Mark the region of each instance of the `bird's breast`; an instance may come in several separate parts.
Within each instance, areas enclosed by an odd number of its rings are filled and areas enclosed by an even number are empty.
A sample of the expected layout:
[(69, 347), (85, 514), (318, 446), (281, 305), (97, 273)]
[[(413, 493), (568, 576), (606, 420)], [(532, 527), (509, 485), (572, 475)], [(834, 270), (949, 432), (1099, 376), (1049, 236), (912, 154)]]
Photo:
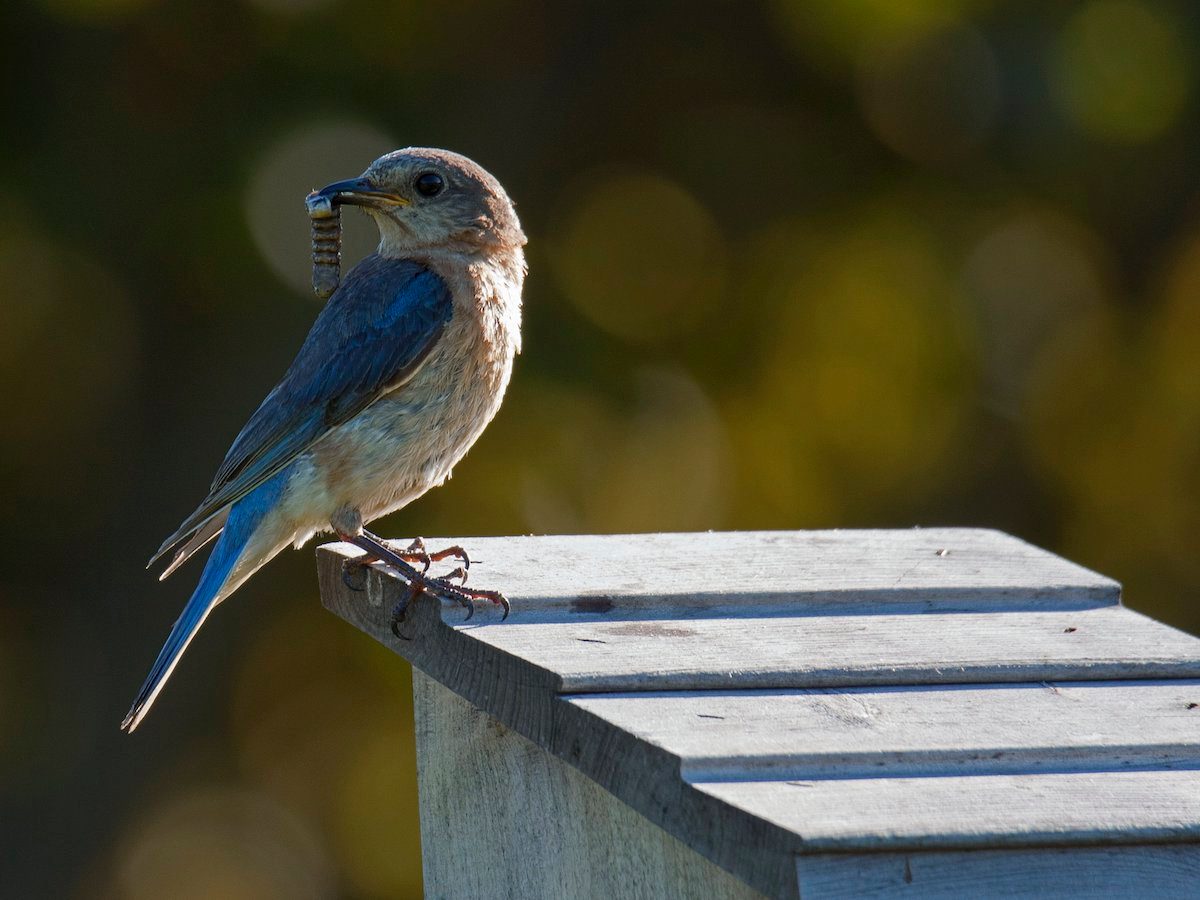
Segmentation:
[(445, 480), (497, 412), (510, 377), (514, 358), (520, 347), (520, 281), (501, 268), (466, 266), (440, 273), (453, 293), (454, 312), (428, 358), (408, 382), (375, 401), (356, 417), (332, 430), (300, 460), (289, 492), (299, 503), (305, 515), (316, 519), (320, 528), (337, 509), (347, 506), (359, 509), (367, 521), (399, 508)]

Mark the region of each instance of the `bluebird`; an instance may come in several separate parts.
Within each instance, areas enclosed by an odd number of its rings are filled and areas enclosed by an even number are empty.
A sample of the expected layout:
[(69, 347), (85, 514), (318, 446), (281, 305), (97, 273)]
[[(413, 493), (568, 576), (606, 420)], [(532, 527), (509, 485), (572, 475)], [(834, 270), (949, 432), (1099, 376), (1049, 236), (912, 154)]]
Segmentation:
[[(150, 564), (175, 551), (163, 579), (209, 542), (217, 539), (195, 590), (175, 624), (121, 727), (129, 733), (138, 727), (189, 644), (213, 608), (289, 544), (299, 548), (318, 532), (331, 532), (398, 569), (413, 590), (468, 606), (481, 599), (509, 606), (499, 593), (465, 588), (466, 552), (457, 547), (429, 555), (419, 541), (400, 551), (364, 529), (365, 524), (402, 507), (444, 482), (498, 410), (520, 345), (521, 293), (526, 270), (523, 249), (526, 240), (510, 199), (496, 179), (468, 158), (440, 149), (408, 148), (378, 158), (361, 177), (328, 185), (309, 199), (361, 207), (377, 223), (379, 248), (350, 271), (322, 309), (293, 363), (234, 440), (203, 502), (161, 546)], [(464, 565), (447, 577), (435, 578), (426, 574), (431, 559), (459, 557)]]

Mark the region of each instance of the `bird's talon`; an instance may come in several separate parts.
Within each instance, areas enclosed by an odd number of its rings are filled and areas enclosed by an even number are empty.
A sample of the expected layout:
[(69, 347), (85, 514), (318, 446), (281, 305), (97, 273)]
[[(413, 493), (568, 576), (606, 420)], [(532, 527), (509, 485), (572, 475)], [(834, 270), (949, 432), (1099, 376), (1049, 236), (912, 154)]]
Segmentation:
[(412, 608), (421, 592), (422, 587), (420, 583), (414, 580), (410, 586), (407, 596), (395, 606), (392, 613), (391, 630), (396, 637), (402, 640), (410, 641), (413, 637), (404, 635), (400, 630), (400, 625), (407, 621), (409, 612)]
[(467, 582), (468, 572), (464, 567), (460, 566), (442, 577), (445, 581), (451, 581), (456, 578), (459, 579), (459, 586), (463, 585)]
[(393, 608), (391, 620), (391, 629), (394, 635), (398, 637), (402, 637), (399, 631), (400, 624), (406, 620), (408, 609), (408, 601), (402, 601)]
[[(400, 632), (400, 623), (407, 619), (407, 614), (420, 593), (427, 593), (439, 601), (456, 603), (466, 610), (464, 622), (471, 621), (475, 612), (475, 602), (485, 600), (503, 608), (502, 622), (507, 619), (512, 606), (500, 592), (465, 587), (470, 560), (465, 550), (456, 545), (434, 553), (426, 553), (423, 540), (417, 537), (404, 552), (388, 546), (379, 538), (364, 531), (348, 538), (369, 553), (372, 560), (380, 559), (392, 567), (409, 587), (408, 597), (393, 611), (392, 631), (398, 638), (410, 640)], [(427, 569), (429, 563), (451, 557), (459, 560), (463, 563), (445, 576), (433, 577), (413, 567), (412, 562), (424, 562)]]
[(454, 546), (443, 552), (454, 551), (453, 555), (462, 563), (462, 568), (465, 570), (469, 570), (471, 565), (471, 560), (466, 550), (460, 546)]
[(462, 592), (456, 585), (450, 583), (447, 577), (432, 580), (434, 587), (430, 592), (442, 600), (456, 603), (467, 611), (464, 621), (469, 621), (474, 613), (474, 608), (469, 597)]
[(437, 562), (450, 558), (455, 558), (462, 564), (461, 568), (465, 570), (470, 568), (471, 562), (470, 558), (465, 549), (459, 545), (453, 545), (429, 554), (432, 561)]
[(455, 600), (469, 610), (464, 621), (469, 621), (474, 613), (474, 602), (485, 600), (499, 606), (504, 610), (501, 621), (506, 620), (511, 610), (511, 605), (505, 596), (497, 591), (478, 589), (469, 589), (462, 586), (449, 583), (447, 579), (436, 579), (442, 582), (442, 587), (446, 595)]
[(368, 575), (367, 570), (373, 560), (360, 559), (348, 559), (343, 562), (341, 577), (345, 586), (352, 591), (360, 592), (366, 589)]
[(413, 539), (405, 550), (401, 555), (413, 562), (419, 562), (422, 566), (422, 573), (427, 573), (434, 559), (428, 551), (423, 538), (419, 536)]

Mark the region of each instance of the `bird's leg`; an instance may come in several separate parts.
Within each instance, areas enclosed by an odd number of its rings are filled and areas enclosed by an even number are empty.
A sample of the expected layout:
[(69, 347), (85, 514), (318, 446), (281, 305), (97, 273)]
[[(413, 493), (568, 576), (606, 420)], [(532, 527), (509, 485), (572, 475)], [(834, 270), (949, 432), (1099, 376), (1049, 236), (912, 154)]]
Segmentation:
[[(349, 562), (362, 566), (379, 560), (393, 567), (410, 588), (409, 594), (393, 611), (392, 630), (399, 636), (399, 623), (403, 621), (408, 609), (419, 593), (423, 592), (441, 600), (458, 604), (467, 610), (466, 621), (474, 615), (474, 601), (486, 600), (503, 607), (506, 619), (511, 607), (506, 598), (499, 592), (466, 588), (463, 584), (453, 584), (452, 579), (457, 578), (465, 582), (469, 558), (461, 547), (451, 547), (433, 554), (427, 552), (422, 539), (418, 538), (405, 550), (398, 550), (364, 528), (361, 514), (357, 509), (345, 507), (338, 510), (330, 520), (331, 527), (342, 540), (352, 543), (365, 551), (366, 556)], [(445, 577), (430, 577), (427, 572), (431, 563), (450, 557), (461, 559), (464, 564)], [(413, 562), (423, 565), (421, 571), (414, 567)], [(343, 580), (346, 580), (346, 564), (343, 565)], [(362, 590), (346, 581), (351, 589)]]
[[(466, 573), (470, 566), (470, 559), (465, 549), (457, 544), (431, 554), (427, 549), (423, 538), (418, 536), (403, 550), (396, 550), (391, 543), (380, 539), (380, 542), (391, 549), (408, 562), (421, 564), (423, 573), (428, 572), (432, 563), (451, 558), (459, 560), (463, 564), (443, 577), (449, 579), (459, 578), (465, 584)], [(380, 559), (369, 553), (354, 559), (348, 559), (343, 564), (342, 580), (347, 587), (355, 591), (362, 591), (365, 586), (365, 568)]]
[[(423, 539), (418, 536), (404, 551), (395, 551), (400, 557), (411, 563), (420, 563), (422, 573), (427, 573), (431, 564), (452, 557), (464, 563), (442, 577), (447, 580), (460, 579), (460, 585), (466, 582), (470, 561), (464, 549), (457, 545), (432, 553), (427, 552)], [(342, 572), (343, 583), (350, 589), (357, 592), (365, 589), (366, 568), (380, 559), (367, 551), (364, 555), (343, 561)], [(384, 540), (380, 542), (394, 550), (393, 546)]]
[[(342, 567), (342, 581), (348, 588), (357, 592), (365, 588), (366, 568), (382, 559), (369, 550), (362, 556), (345, 560)], [(424, 544), (421, 538), (416, 538), (405, 551), (396, 550), (384, 541), (379, 542), (407, 562), (421, 564), (423, 573), (427, 572), (433, 559), (425, 550)], [(353, 537), (339, 534), (343, 539), (353, 543)]]
[[(343, 533), (339, 534), (342, 539), (355, 545), (366, 551), (366, 555), (347, 562), (362, 566), (369, 565), (374, 562), (382, 561), (396, 568), (407, 581), (422, 579), (430, 564), (429, 555), (423, 552), (416, 553), (394, 549), (381, 539), (365, 530), (360, 530), (358, 534)], [(419, 572), (412, 564), (415, 561), (423, 566)]]
[[(358, 546), (362, 547), (386, 563), (394, 565), (409, 584), (439, 599), (456, 603), (467, 610), (466, 621), (474, 614), (474, 601), (486, 600), (502, 607), (506, 619), (512, 606), (500, 592), (466, 588), (460, 584), (456, 585), (451, 582), (452, 577), (465, 578), (466, 570), (463, 566), (444, 577), (430, 577), (424, 572), (419, 573), (386, 545), (379, 537), (364, 530), (360, 535), (350, 539)], [(451, 556), (461, 558), (466, 555), (462, 548), (454, 547), (428, 556), (432, 560), (447, 558)], [(402, 617), (405, 610), (399, 610)], [(407, 607), (407, 600), (403, 606)]]
[[(380, 538), (360, 528), (360, 534), (341, 534), (342, 539), (354, 544), (364, 550), (371, 561), (383, 561), (396, 569), (411, 588), (405, 598), (393, 608), (391, 628), (396, 636), (405, 639), (399, 630), (400, 624), (405, 620), (407, 612), (412, 603), (430, 580), (425, 575), (429, 565), (429, 556), (422, 551), (415, 561), (423, 562), (424, 568), (420, 571), (411, 565), (409, 557), (415, 555), (406, 551), (397, 551)], [(343, 579), (345, 579), (345, 568), (343, 568)]]
[[(411, 564), (410, 559), (415, 551), (398, 551), (390, 547), (382, 539), (359, 526), (356, 534), (337, 528), (335, 522), (335, 529), (343, 539), (365, 550), (368, 555), (393, 567), (411, 588), (408, 595), (393, 612), (392, 630), (399, 636), (398, 627), (405, 618), (410, 605), (419, 593), (426, 593), (440, 600), (455, 603), (463, 607), (467, 613), (464, 622), (474, 615), (474, 602), (486, 600), (502, 607), (506, 619), (512, 606), (500, 592), (467, 588), (450, 580), (456, 577), (465, 579), (466, 569), (462, 567), (445, 577), (431, 577), (424, 570), (420, 571)], [(440, 558), (461, 557), (459, 553), (444, 551)], [(431, 560), (440, 554), (424, 554), (418, 561)], [(462, 548), (449, 548), (456, 551)]]

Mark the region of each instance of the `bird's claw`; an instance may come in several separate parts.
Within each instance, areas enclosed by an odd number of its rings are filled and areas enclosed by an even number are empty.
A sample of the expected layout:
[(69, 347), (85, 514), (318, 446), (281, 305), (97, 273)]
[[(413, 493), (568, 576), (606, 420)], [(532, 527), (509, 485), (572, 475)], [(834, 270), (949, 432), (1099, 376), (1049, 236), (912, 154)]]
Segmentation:
[(459, 586), (465, 585), (468, 577), (468, 572), (465, 567), (459, 566), (441, 578), (447, 581), (451, 581), (457, 578), (459, 581)]
[[(400, 625), (405, 621), (414, 601), (423, 593), (443, 602), (455, 603), (467, 611), (463, 622), (470, 621), (475, 613), (475, 602), (488, 601), (503, 608), (502, 622), (507, 618), (511, 610), (511, 604), (501, 592), (464, 587), (466, 570), (461, 566), (445, 576), (429, 578), (423, 575), (409, 582), (409, 592), (403, 601), (397, 605), (393, 612), (391, 631), (399, 638), (409, 640), (400, 631)], [(457, 584), (453, 582), (454, 577), (462, 579)]]
[(426, 548), (423, 538), (417, 536), (404, 551), (397, 551), (398, 555), (410, 562), (420, 563), (422, 567), (422, 572), (428, 572), (433, 560)]
[[(461, 577), (465, 582), (465, 572), (471, 563), (464, 549), (457, 545), (432, 553), (428, 552), (423, 538), (417, 537), (403, 550), (398, 549), (385, 542), (382, 544), (395, 556), (408, 563), (419, 565), (422, 574), (427, 573), (433, 563), (452, 557), (461, 560), (464, 564), (445, 577)], [(366, 571), (371, 564), (380, 561), (380, 557), (369, 553), (353, 559), (348, 559), (343, 562), (342, 579), (347, 588), (359, 593), (366, 588)]]
[[(510, 602), (499, 592), (465, 587), (470, 559), (464, 548), (455, 545), (433, 553), (428, 552), (422, 539), (418, 537), (403, 551), (395, 549), (379, 538), (364, 530), (359, 534), (347, 534), (341, 536), (366, 551), (366, 555), (345, 563), (343, 569), (343, 580), (352, 590), (363, 590), (348, 580), (347, 569), (356, 564), (360, 567), (375, 561), (382, 561), (393, 568), (409, 588), (407, 595), (393, 610), (391, 630), (398, 638), (408, 640), (400, 631), (400, 625), (407, 620), (408, 613), (417, 597), (423, 592), (443, 602), (457, 603), (467, 611), (464, 621), (469, 621), (474, 615), (474, 602), (486, 600), (504, 609), (501, 621), (506, 620), (511, 610)], [(452, 557), (463, 563), (446, 575), (438, 577), (428, 576), (430, 564)], [(422, 568), (418, 570), (412, 563), (420, 564)]]
[(410, 563), (419, 563), (422, 567), (422, 572), (427, 572), (432, 564), (451, 558), (458, 560), (461, 565), (455, 572), (469, 570), (471, 563), (469, 556), (464, 548), (459, 545), (453, 545), (437, 551), (429, 551), (423, 538), (418, 536), (402, 551), (393, 551)]
[(409, 586), (409, 590), (404, 600), (397, 604), (393, 610), (390, 626), (392, 633), (400, 640), (412, 640), (411, 636), (404, 635), (400, 629), (400, 625), (407, 621), (407, 614), (421, 591), (421, 581), (414, 580)]
[(341, 576), (344, 585), (351, 591), (360, 592), (366, 589), (367, 570), (375, 560), (369, 557), (356, 558), (343, 560)]
[(410, 552), (415, 550), (424, 554), (431, 562), (439, 562), (452, 557), (462, 563), (458, 570), (465, 571), (470, 568), (471, 562), (466, 550), (461, 545), (453, 545), (434, 552), (427, 551), (424, 540), (418, 536), (409, 547)]

